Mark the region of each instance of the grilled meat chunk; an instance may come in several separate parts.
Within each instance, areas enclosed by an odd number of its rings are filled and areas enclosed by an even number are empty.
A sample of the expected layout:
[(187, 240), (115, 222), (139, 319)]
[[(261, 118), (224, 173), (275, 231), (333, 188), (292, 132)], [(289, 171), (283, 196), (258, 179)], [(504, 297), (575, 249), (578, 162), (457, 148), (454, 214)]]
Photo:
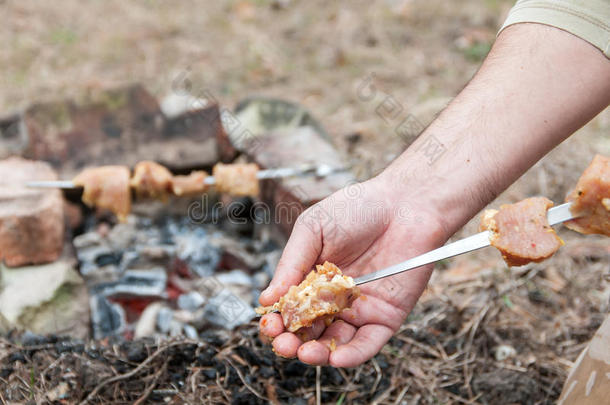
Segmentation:
[(205, 193), (209, 186), (205, 184), (205, 180), (209, 175), (204, 171), (194, 171), (187, 175), (177, 175), (172, 177), (171, 187), (172, 193), (177, 196), (184, 196), (201, 194)]
[(216, 184), (216, 188), (219, 193), (227, 193), (234, 196), (258, 196), (259, 192), (259, 182), (257, 175), (259, 168), (257, 164), (234, 164), (226, 165), (218, 162), (213, 169), (213, 174)]
[(134, 169), (134, 174), (130, 183), (138, 197), (147, 198), (154, 198), (166, 201), (171, 191), (172, 183), (172, 173), (165, 167), (155, 162), (149, 161), (142, 161), (137, 164)]
[(317, 265), (315, 270), (311, 271), (298, 286), (291, 286), (289, 290), (278, 302), (271, 306), (257, 308), (257, 313), (263, 314), (277, 310), (281, 313), (285, 327), (288, 331), (295, 332), (301, 328), (310, 326), (318, 319), (332, 320), (334, 316), (350, 306), (355, 299), (360, 295), (360, 291), (351, 277), (343, 275), (340, 269), (330, 262), (326, 262), (322, 265)]
[(131, 199), (129, 178), (130, 174), (129, 168), (125, 166), (100, 166), (102, 167), (90, 168), (85, 169), (73, 179), (73, 183), (84, 188), (82, 199), (85, 204), (91, 207), (96, 207), (109, 210), (114, 213), (121, 222), (124, 222), (131, 209)]

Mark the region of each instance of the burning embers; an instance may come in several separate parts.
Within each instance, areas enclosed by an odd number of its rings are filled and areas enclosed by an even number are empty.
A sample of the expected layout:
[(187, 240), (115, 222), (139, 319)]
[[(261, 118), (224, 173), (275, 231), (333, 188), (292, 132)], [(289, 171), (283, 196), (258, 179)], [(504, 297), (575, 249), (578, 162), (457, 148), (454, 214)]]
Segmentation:
[[(237, 239), (217, 226), (194, 225), (183, 219), (170, 218), (157, 221), (131, 215), (128, 222), (116, 225), (110, 229), (99, 227), (75, 238), (74, 243), (81, 270), (89, 290), (93, 334), (96, 339), (111, 336), (135, 337), (184, 335), (195, 339), (203, 328), (217, 327), (230, 329), (248, 322), (255, 316), (253, 305), (258, 297), (258, 292), (268, 281), (266, 273), (273, 264), (267, 264), (265, 258), (278, 255), (263, 244), (242, 236)], [(236, 249), (241, 248), (251, 257), (256, 255), (257, 261), (242, 262), (243, 270), (222, 271), (228, 262), (235, 263)], [(258, 271), (257, 275), (250, 275), (251, 271)]]

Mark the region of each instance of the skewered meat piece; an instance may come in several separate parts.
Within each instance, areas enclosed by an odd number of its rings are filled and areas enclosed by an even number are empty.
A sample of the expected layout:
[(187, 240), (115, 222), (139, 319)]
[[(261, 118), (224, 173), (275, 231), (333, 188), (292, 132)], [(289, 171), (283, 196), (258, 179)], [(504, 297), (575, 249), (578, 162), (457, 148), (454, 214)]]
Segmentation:
[(570, 209), (573, 214), (582, 216), (583, 217), (566, 222), (565, 225), (572, 230), (585, 234), (602, 234), (610, 237), (610, 158), (600, 155), (596, 155), (591, 163), (583, 173), (577, 183), (573, 191), (567, 196), (566, 201), (572, 201), (573, 203)]
[(205, 171), (194, 171), (187, 175), (177, 175), (172, 177), (171, 187), (172, 193), (177, 196), (184, 196), (202, 194), (210, 187), (204, 182), (208, 175)]
[(85, 204), (91, 207), (96, 207), (109, 210), (118, 216), (119, 221), (124, 222), (130, 211), (131, 205), (130, 182), (129, 184), (130, 171), (128, 167), (124, 166), (102, 166), (95, 168), (88, 168), (84, 170), (73, 179), (73, 184), (84, 187), (82, 199)]
[(153, 161), (143, 161), (136, 164), (133, 176), (130, 183), (138, 197), (147, 198), (156, 198), (165, 201), (171, 191), (172, 181), (172, 173), (165, 167)]
[(501, 205), (499, 211), (489, 210), (483, 213), (479, 230), (489, 230), (491, 234), (490, 239), (491, 245), (499, 249), (508, 266), (519, 266), (532, 262), (541, 262), (554, 254), (563, 243), (549, 224), (547, 218), (547, 211), (554, 203), (545, 197), (532, 197), (513, 204)]
[(278, 310), (282, 316), (285, 327), (289, 331), (294, 332), (303, 327), (311, 326), (316, 319), (331, 319), (338, 313), (351, 306), (352, 302), (360, 295), (360, 291), (351, 277), (343, 275), (340, 269), (335, 265), (326, 261), (323, 265), (317, 265), (315, 270), (311, 271), (298, 286), (291, 286), (287, 293), (276, 303), (272, 306), (256, 308), (256, 313), (263, 314)]
[(226, 165), (218, 162), (213, 169), (213, 174), (216, 184), (216, 188), (219, 193), (227, 193), (236, 196), (258, 196), (259, 192), (259, 182), (257, 175), (259, 168), (256, 164), (234, 164)]

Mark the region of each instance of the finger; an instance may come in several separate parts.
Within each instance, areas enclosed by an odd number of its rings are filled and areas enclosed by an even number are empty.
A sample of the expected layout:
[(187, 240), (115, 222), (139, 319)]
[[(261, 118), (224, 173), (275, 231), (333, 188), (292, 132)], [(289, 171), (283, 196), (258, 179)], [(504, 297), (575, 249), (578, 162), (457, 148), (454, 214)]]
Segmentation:
[(326, 325), (324, 320), (321, 319), (314, 322), (311, 327), (305, 327), (298, 330), (295, 334), (300, 338), (302, 342), (306, 342), (311, 340), (316, 339), (323, 333), (326, 328)]
[(265, 336), (270, 338), (274, 338), (280, 334), (284, 332), (284, 327), (281, 315), (278, 313), (270, 313), (261, 317), (259, 324), (260, 332)]
[(320, 225), (309, 209), (298, 218), (291, 235), (283, 252), (272, 280), (268, 288), (261, 293), (259, 300), (262, 305), (271, 305), (287, 292), (290, 286), (299, 284), (302, 280), (304, 276), (314, 265), (319, 256), (322, 246)]
[(369, 324), (378, 324), (383, 325), (395, 330), (401, 325), (407, 314), (406, 312), (392, 305), (380, 298), (370, 295), (362, 295), (351, 304), (353, 305), (340, 313), (339, 318), (357, 327)]
[(354, 367), (363, 363), (377, 354), (393, 334), (393, 330), (386, 326), (373, 324), (368, 324), (359, 328), (353, 338), (346, 344), (338, 346), (334, 351), (330, 353), (329, 360), (329, 364), (335, 367)]
[(292, 358), (296, 357), (297, 351), (300, 346), (301, 346), (302, 342), (296, 335), (290, 332), (284, 332), (275, 338), (272, 343), (273, 351), (280, 356), (287, 358)]
[(335, 345), (339, 345), (344, 344), (350, 341), (356, 332), (355, 327), (341, 320), (334, 322), (325, 330), (320, 339), (307, 342), (300, 346), (297, 353), (300, 360), (305, 363), (312, 365), (327, 365), (329, 360), (329, 356), (331, 352), (331, 343), (334, 339)]

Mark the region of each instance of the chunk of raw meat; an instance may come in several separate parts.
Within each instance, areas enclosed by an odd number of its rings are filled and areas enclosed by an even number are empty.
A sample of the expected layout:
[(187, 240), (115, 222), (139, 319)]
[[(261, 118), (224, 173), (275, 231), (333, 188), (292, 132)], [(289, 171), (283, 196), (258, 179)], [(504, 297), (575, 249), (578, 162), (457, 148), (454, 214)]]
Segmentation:
[(554, 254), (563, 243), (549, 224), (547, 218), (547, 210), (554, 205), (549, 199), (542, 197), (532, 197), (513, 204), (502, 205), (496, 213), (489, 209), (483, 214), (480, 228), (490, 230), (490, 239), (491, 245), (497, 248), (501, 253), (506, 263), (510, 266), (518, 266), (533, 262), (541, 262)]
[(565, 222), (565, 226), (575, 231), (585, 234), (602, 234), (610, 237), (610, 158), (600, 155), (596, 155), (591, 163), (583, 173), (577, 183), (573, 191), (567, 196), (566, 201), (571, 201), (572, 205), (570, 209), (572, 213), (581, 217), (571, 221)]

